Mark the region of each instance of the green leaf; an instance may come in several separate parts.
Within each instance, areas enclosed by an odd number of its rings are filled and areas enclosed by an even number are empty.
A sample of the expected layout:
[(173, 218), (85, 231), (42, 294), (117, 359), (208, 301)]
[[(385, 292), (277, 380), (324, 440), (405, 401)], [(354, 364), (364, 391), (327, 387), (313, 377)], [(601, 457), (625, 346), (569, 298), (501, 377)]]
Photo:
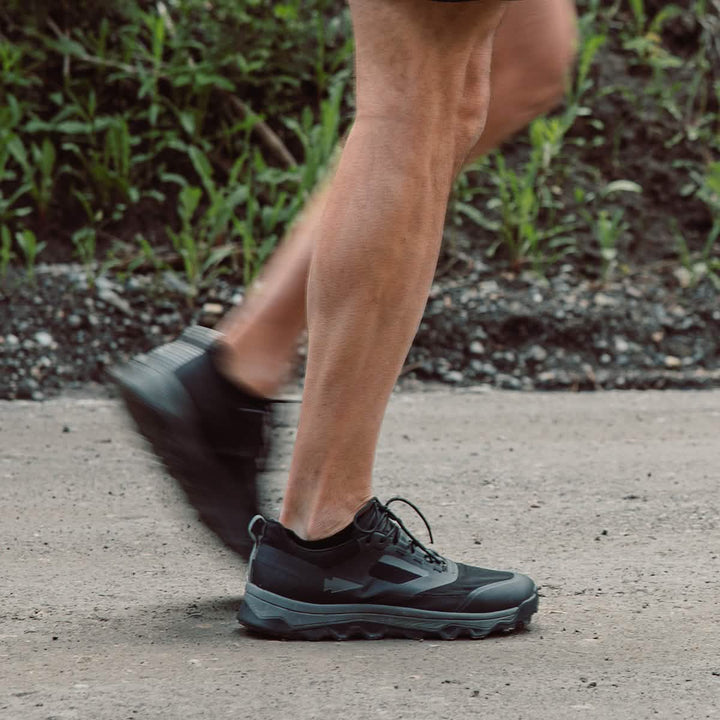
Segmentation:
[(211, 164), (207, 157), (197, 146), (192, 146), (187, 150), (194, 168), (200, 179), (208, 195), (211, 199), (215, 197), (216, 193), (216, 187), (212, 178), (213, 172)]
[(6, 147), (11, 156), (25, 169), (29, 169), (27, 153), (23, 144), (19, 137), (13, 134), (6, 141)]

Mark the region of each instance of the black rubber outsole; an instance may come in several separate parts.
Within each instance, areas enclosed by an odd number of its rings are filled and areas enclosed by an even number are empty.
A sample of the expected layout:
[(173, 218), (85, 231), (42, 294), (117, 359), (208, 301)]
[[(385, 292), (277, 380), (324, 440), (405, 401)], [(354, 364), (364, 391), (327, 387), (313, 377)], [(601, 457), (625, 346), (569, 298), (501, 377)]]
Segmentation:
[(529, 626), (532, 616), (538, 610), (538, 596), (536, 594), (519, 606), (512, 617), (499, 618), (496, 623), (483, 621), (481, 627), (471, 627), (458, 624), (450, 618), (438, 627), (430, 629), (399, 625), (397, 617), (393, 618), (393, 624), (385, 624), (381, 622), (360, 620), (303, 628), (292, 628), (280, 618), (259, 618), (244, 601), (237, 616), (238, 620), (251, 634), (278, 639), (316, 641), (330, 640), (335, 641), (356, 639), (373, 640), (396, 638), (417, 640), (428, 639), (450, 640), (463, 639), (476, 640), (503, 633), (519, 632)]
[(255, 503), (248, 503), (247, 494), (242, 491), (238, 481), (231, 479), (223, 479), (227, 473), (203, 450), (204, 442), (190, 420), (182, 422), (159, 409), (139, 392), (132, 388), (119, 372), (111, 376), (119, 390), (122, 400), (139, 433), (147, 442), (170, 476), (178, 483), (190, 505), (197, 511), (199, 520), (218, 537), (224, 545), (247, 561), (250, 556), (253, 544), (246, 530), (248, 522), (259, 511)]

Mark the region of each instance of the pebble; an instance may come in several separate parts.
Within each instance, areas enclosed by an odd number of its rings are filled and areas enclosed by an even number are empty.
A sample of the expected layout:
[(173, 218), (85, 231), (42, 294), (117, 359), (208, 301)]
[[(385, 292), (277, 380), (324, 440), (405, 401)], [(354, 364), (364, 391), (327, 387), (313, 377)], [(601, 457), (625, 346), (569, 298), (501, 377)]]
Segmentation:
[(510, 375), (500, 373), (495, 376), (495, 385), (502, 389), (518, 390), (522, 388), (522, 382), (517, 378)]
[(630, 346), (627, 340), (620, 336), (616, 336), (614, 342), (616, 352), (621, 353), (627, 353), (630, 348)]
[(34, 338), (35, 342), (41, 347), (50, 347), (54, 344), (54, 340), (51, 334), (45, 331), (40, 331), (34, 334)]
[(461, 372), (457, 371), (450, 371), (443, 376), (446, 381), (455, 384), (463, 382), (465, 378)]
[(218, 316), (224, 314), (224, 306), (219, 303), (205, 303), (202, 307), (202, 313), (206, 315), (213, 315)]
[(547, 359), (548, 355), (547, 351), (543, 347), (539, 345), (533, 345), (529, 350), (527, 354), (527, 358), (537, 363), (542, 363)]
[(177, 274), (171, 271), (167, 271), (163, 274), (162, 278), (166, 288), (172, 292), (176, 292), (187, 297), (193, 297), (194, 292), (190, 285), (179, 277)]
[(132, 315), (132, 309), (128, 301), (122, 298), (114, 291), (108, 288), (98, 290), (98, 296), (100, 300), (114, 307), (126, 315)]
[(599, 307), (611, 307), (617, 305), (618, 301), (614, 298), (606, 294), (602, 293), (597, 293), (594, 298), (594, 303)]
[[(601, 386), (609, 388), (707, 387), (720, 385), (720, 354), (717, 347), (720, 295), (707, 278), (684, 292), (673, 282), (666, 286), (667, 278), (633, 278), (603, 287), (578, 278), (570, 268), (552, 277), (549, 284), (534, 281), (532, 275), (489, 273), (484, 269), (457, 278), (437, 280), (408, 363), (416, 365), (418, 377), (459, 385), (471, 380), (509, 389), (554, 389)], [(98, 377), (98, 366), (115, 363), (177, 335), (186, 323), (201, 320), (209, 323), (243, 298), (242, 288), (222, 278), (190, 304), (186, 299), (188, 287), (178, 275), (155, 277), (137, 275), (120, 284), (110, 279), (98, 282), (94, 291), (73, 291), (67, 280), (69, 270), (55, 274), (55, 269), (34, 289), (22, 287), (10, 313), (0, 313), (0, 397), (45, 397), (70, 384)]]

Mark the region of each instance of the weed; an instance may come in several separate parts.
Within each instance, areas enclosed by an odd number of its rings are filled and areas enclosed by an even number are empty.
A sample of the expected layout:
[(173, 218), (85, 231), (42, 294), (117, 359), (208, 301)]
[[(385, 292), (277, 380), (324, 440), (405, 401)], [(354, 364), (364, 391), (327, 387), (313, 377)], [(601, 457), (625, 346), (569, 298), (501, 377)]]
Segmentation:
[(35, 233), (30, 230), (26, 229), (16, 233), (16, 241), (21, 251), (25, 261), (26, 271), (26, 275), (31, 284), (35, 284), (35, 269), (37, 257), (46, 246), (46, 242), (38, 242)]
[(0, 225), (0, 282), (6, 278), (10, 263), (11, 263), (15, 256), (15, 254), (12, 249), (12, 236), (9, 228), (5, 225)]
[(677, 228), (675, 233), (679, 256), (682, 267), (689, 272), (694, 285), (700, 277), (708, 276), (720, 288), (720, 257), (717, 253), (718, 238), (720, 240), (720, 162), (711, 162), (705, 172), (701, 173), (695, 170), (691, 170), (690, 175), (691, 181), (681, 189), (681, 194), (686, 197), (692, 195), (699, 199), (707, 206), (711, 220), (711, 226), (701, 250), (695, 254), (690, 253), (687, 243)]
[[(250, 283), (323, 175), (346, 128), (353, 102), (348, 90), (353, 45), (348, 11), (334, 0), (283, 0), (277, 3), (189, 0), (155, 3), (138, 0), (112, 4), (99, 0), (76, 4), (7, 0), (2, 10), (12, 21), (0, 36), (0, 221), (13, 238), (29, 228), (42, 240), (67, 243), (82, 260), (97, 252), (89, 244), (108, 234), (136, 233), (124, 220), (147, 207), (160, 218), (147, 239), (133, 241), (138, 255), (127, 268), (164, 269), (163, 245), (172, 244), (182, 261), (182, 272), (195, 290), (229, 268)], [(673, 151), (694, 142), (698, 156), (687, 160), (693, 196), (713, 208), (702, 163), (716, 159), (720, 83), (714, 80), (718, 45), (717, 0), (696, 0), (685, 10), (697, 25), (697, 48), (683, 53), (683, 68), (662, 37), (679, 11), (674, 4), (655, 12), (646, 0), (579, 0), (581, 40), (576, 70), (564, 107), (551, 117), (536, 121), (510, 152), (488, 158), (458, 180), (449, 208), (452, 226), (495, 235), (490, 251), (544, 274), (556, 261), (575, 251), (579, 229), (596, 244), (619, 231), (612, 207), (603, 203), (604, 170), (580, 156), (616, 143), (618, 167), (622, 162), (621, 131), (627, 120), (606, 129), (596, 107), (620, 91), (643, 112), (653, 103), (663, 108), (675, 129), (664, 145)], [(617, 49), (624, 47), (622, 62), (632, 64), (635, 76), (650, 77), (644, 89), (609, 87), (595, 63), (599, 53)], [(688, 235), (695, 252), (706, 239)], [(637, 228), (639, 220), (626, 214), (621, 222)], [(104, 267), (103, 258), (96, 258), (87, 267)], [(171, 233), (161, 231), (172, 214)]]
[(72, 234), (72, 241), (77, 255), (83, 266), (88, 287), (93, 289), (95, 285), (96, 275), (95, 269), (96, 249), (96, 233), (95, 228), (88, 226), (83, 226)]

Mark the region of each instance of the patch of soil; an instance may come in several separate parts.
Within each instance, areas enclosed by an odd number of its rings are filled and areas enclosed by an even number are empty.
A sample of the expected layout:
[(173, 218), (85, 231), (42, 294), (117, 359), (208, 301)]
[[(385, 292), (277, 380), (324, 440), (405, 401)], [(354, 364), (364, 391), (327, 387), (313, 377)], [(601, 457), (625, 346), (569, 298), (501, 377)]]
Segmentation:
[[(694, 388), (720, 385), (720, 291), (708, 280), (684, 288), (673, 275), (658, 273), (639, 274), (602, 286), (577, 276), (569, 265), (548, 282), (527, 275), (501, 274), (478, 262), (460, 278), (440, 280), (433, 287), (422, 323), (403, 372), (403, 381), (437, 380), (454, 384), (484, 383), (506, 389)], [(105, 369), (173, 338), (190, 322), (213, 326), (226, 311), (243, 300), (238, 287), (222, 279), (190, 302), (182, 283), (173, 273), (158, 277), (135, 275), (125, 281), (101, 278), (90, 288), (80, 267), (69, 265), (40, 266), (35, 286), (10, 278), (0, 293), (0, 399), (43, 398), (89, 382), (106, 382)]]

